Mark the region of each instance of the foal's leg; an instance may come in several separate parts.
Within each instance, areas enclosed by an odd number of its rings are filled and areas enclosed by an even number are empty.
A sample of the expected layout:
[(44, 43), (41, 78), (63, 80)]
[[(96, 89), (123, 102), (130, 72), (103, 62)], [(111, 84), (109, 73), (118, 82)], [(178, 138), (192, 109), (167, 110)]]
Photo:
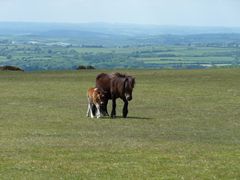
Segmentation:
[(91, 118), (94, 118), (93, 110), (93, 106), (94, 106), (91, 102), (90, 107), (90, 112)]
[(91, 110), (90, 100), (88, 96), (88, 106), (86, 116), (89, 117), (90, 115), (90, 108)]
[(123, 117), (126, 118), (128, 113), (128, 101), (126, 100), (124, 100), (123, 114)]
[(112, 98), (112, 108), (111, 117), (114, 118), (116, 117), (116, 99), (114, 98)]
[(88, 118), (90, 114), (90, 103), (88, 103), (88, 107), (86, 115)]
[(100, 105), (98, 104), (94, 105), (96, 106), (96, 117), (99, 118), (101, 117), (100, 109)]

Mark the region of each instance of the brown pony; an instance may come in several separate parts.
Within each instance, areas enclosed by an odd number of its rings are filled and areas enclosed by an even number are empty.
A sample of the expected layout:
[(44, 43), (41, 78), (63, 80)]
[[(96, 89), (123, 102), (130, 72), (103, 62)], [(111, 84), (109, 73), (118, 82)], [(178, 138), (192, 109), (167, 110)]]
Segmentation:
[(132, 101), (132, 93), (134, 86), (135, 82), (135, 78), (131, 77), (133, 76), (128, 76), (124, 74), (118, 73), (109, 74), (101, 73), (96, 78), (96, 87), (100, 89), (105, 94), (105, 98), (103, 108), (102, 106), (101, 110), (104, 115), (108, 115), (107, 108), (108, 100), (112, 98), (112, 109), (111, 116), (112, 118), (116, 117), (116, 100), (117, 98), (121, 98), (124, 102), (123, 113), (123, 117), (126, 118), (128, 113), (128, 101)]

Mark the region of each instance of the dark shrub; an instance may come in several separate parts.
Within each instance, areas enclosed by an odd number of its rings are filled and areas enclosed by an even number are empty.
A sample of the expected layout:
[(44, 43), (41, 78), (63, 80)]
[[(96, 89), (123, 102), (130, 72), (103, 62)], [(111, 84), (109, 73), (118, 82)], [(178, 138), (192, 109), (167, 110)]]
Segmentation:
[(87, 66), (86, 69), (95, 69), (95, 67), (91, 66)]
[(14, 66), (2, 66), (1, 65), (0, 70), (5, 71), (24, 71), (24, 70), (18, 67)]
[(76, 68), (77, 70), (90, 69), (94, 69), (96, 68), (90, 65), (86, 66), (81, 65)]
[(86, 66), (81, 65), (77, 67), (77, 70), (86, 69)]

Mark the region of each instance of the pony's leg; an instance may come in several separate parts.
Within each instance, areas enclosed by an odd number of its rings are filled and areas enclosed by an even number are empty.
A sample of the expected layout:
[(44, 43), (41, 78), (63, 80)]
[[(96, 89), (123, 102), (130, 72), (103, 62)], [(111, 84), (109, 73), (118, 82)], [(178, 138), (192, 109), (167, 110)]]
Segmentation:
[(128, 101), (126, 100), (124, 100), (123, 114), (123, 117), (126, 118), (128, 113)]
[(96, 115), (96, 108), (95, 104), (92, 104), (92, 113), (95, 118)]
[(112, 98), (112, 108), (111, 117), (114, 118), (116, 117), (116, 99), (114, 98)]
[(109, 116), (107, 109), (108, 100), (105, 100), (103, 104), (101, 105), (100, 106), (100, 112), (102, 116)]
[(103, 105), (100, 105), (99, 110), (101, 116), (105, 116), (104, 109)]
[(103, 110), (105, 111), (104, 114), (105, 116), (109, 116), (109, 114), (107, 108), (108, 101), (107, 100), (104, 106), (105, 109)]
[(99, 104), (96, 104), (96, 117), (99, 118), (101, 117), (100, 108)]

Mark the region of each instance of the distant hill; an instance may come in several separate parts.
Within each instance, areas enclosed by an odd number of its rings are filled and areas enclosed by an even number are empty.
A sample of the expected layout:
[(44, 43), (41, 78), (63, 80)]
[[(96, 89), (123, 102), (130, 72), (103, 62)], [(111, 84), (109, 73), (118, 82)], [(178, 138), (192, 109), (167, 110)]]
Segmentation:
[(167, 26), (141, 25), (121, 24), (92, 23), (78, 24), (44, 23), (28, 23), (0, 22), (0, 40), (5, 38), (5, 36), (12, 36), (14, 41), (21, 41), (22, 43), (32, 41), (41, 41), (45, 42), (51, 39), (54, 41), (61, 41), (75, 45), (93, 45), (110, 47), (108, 46), (125, 46), (148, 45), (169, 45), (196, 43), (235, 43), (240, 41), (240, 27), (201, 27)]
[(240, 33), (240, 27), (202, 27), (180, 26), (169, 26), (147, 25), (121, 24), (94, 23), (71, 24), (63, 23), (33, 23), (27, 22), (29, 23), (23, 22), (0, 22), (0, 34), (32, 34), (48, 32), (52, 32), (58, 30), (67, 31), (71, 30), (72, 31), (90, 32), (107, 34), (116, 35), (125, 35), (129, 36), (148, 35), (156, 35), (171, 34), (178, 35), (199, 34), (211, 34)]

